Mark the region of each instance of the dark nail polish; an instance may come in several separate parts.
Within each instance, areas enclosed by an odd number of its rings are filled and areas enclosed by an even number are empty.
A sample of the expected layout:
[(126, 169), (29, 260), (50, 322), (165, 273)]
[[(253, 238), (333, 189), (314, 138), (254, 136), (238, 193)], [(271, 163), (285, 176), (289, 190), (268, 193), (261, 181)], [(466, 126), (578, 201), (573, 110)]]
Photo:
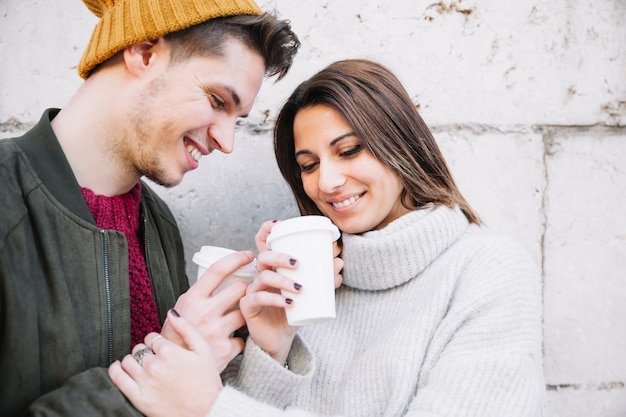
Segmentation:
[(298, 283), (294, 283), (294, 287), (296, 290), (300, 290), (302, 287), (302, 285)]
[(180, 317), (180, 314), (173, 308), (171, 309), (170, 310), (171, 314), (176, 317)]
[(289, 298), (288, 298), (284, 300), (286, 301), (285, 302), (288, 304), (292, 304), (293, 300)]
[(290, 265), (295, 265), (297, 261), (296, 259), (291, 258), (289, 261)]
[(271, 223), (274, 223), (279, 222), (277, 221), (279, 220), (275, 219), (271, 221), (273, 222)]

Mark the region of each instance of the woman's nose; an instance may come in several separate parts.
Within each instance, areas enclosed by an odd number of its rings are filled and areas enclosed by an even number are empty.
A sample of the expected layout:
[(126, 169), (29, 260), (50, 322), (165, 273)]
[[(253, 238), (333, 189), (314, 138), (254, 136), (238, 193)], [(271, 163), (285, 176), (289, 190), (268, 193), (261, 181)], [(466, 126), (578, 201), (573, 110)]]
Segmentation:
[(340, 187), (345, 184), (346, 178), (340, 167), (336, 164), (329, 162), (320, 162), (319, 169), (319, 179), (318, 181), (320, 190), (326, 193), (331, 193), (336, 191)]

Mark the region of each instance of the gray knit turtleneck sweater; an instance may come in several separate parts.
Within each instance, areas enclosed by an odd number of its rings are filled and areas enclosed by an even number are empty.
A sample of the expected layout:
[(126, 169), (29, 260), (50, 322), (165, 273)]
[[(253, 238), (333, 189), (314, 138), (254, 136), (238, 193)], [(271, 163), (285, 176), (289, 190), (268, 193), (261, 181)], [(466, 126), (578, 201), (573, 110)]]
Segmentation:
[(396, 220), (383, 229), (358, 235), (343, 234), (344, 283), (336, 292), (337, 318), (332, 321), (301, 327), (288, 359), (291, 369), (285, 370), (249, 339), (241, 359), (233, 362), (222, 375), (226, 384), (208, 416), (394, 416), (533, 417), (542, 415), (545, 390), (542, 365), (542, 312), (540, 275), (524, 251), (508, 239), (487, 235), (469, 224), (459, 209), (439, 208), (414, 211)]

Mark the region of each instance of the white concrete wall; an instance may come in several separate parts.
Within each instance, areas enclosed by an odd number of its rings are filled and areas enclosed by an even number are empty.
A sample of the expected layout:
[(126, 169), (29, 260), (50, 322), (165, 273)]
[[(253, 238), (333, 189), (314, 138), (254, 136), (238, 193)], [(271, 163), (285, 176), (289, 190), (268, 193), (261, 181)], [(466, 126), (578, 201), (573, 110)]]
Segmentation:
[[(253, 236), (261, 221), (298, 214), (293, 201), (273, 161), (270, 131), (279, 106), (296, 84), (335, 59), (365, 57), (383, 62), (400, 76), (439, 142), (464, 193), (494, 231), (516, 236), (542, 267), (545, 286), (545, 365), (548, 397), (547, 417), (624, 417), (626, 413), (626, 219), (626, 0), (441, 0), (381, 0), (277, 0), (259, 2), (266, 9), (277, 9), (282, 17), (290, 19), (303, 44), (292, 72), (279, 84), (266, 83), (250, 118), (239, 129), (235, 152), (229, 156), (212, 155), (177, 188), (159, 191), (170, 204), (184, 233), (190, 276), (196, 276), (190, 256), (203, 243), (229, 246), (236, 249), (253, 248)], [(80, 83), (75, 69), (95, 20), (79, 0), (0, 0), (0, 137), (13, 136), (32, 125), (46, 107), (61, 107)]]

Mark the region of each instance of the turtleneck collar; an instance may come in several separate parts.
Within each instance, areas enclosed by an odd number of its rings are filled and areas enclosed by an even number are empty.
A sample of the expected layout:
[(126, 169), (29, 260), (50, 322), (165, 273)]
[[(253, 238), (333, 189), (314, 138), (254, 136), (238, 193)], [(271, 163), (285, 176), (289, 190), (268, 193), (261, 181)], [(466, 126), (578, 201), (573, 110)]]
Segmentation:
[(364, 290), (382, 290), (394, 287), (404, 283), (415, 277), (462, 235), (469, 226), (468, 220), (457, 206), (453, 209), (442, 206), (411, 211), (397, 219), (381, 230), (374, 230), (359, 235), (345, 233), (342, 235), (343, 245), (342, 256), (345, 263), (343, 271), (343, 285)]

